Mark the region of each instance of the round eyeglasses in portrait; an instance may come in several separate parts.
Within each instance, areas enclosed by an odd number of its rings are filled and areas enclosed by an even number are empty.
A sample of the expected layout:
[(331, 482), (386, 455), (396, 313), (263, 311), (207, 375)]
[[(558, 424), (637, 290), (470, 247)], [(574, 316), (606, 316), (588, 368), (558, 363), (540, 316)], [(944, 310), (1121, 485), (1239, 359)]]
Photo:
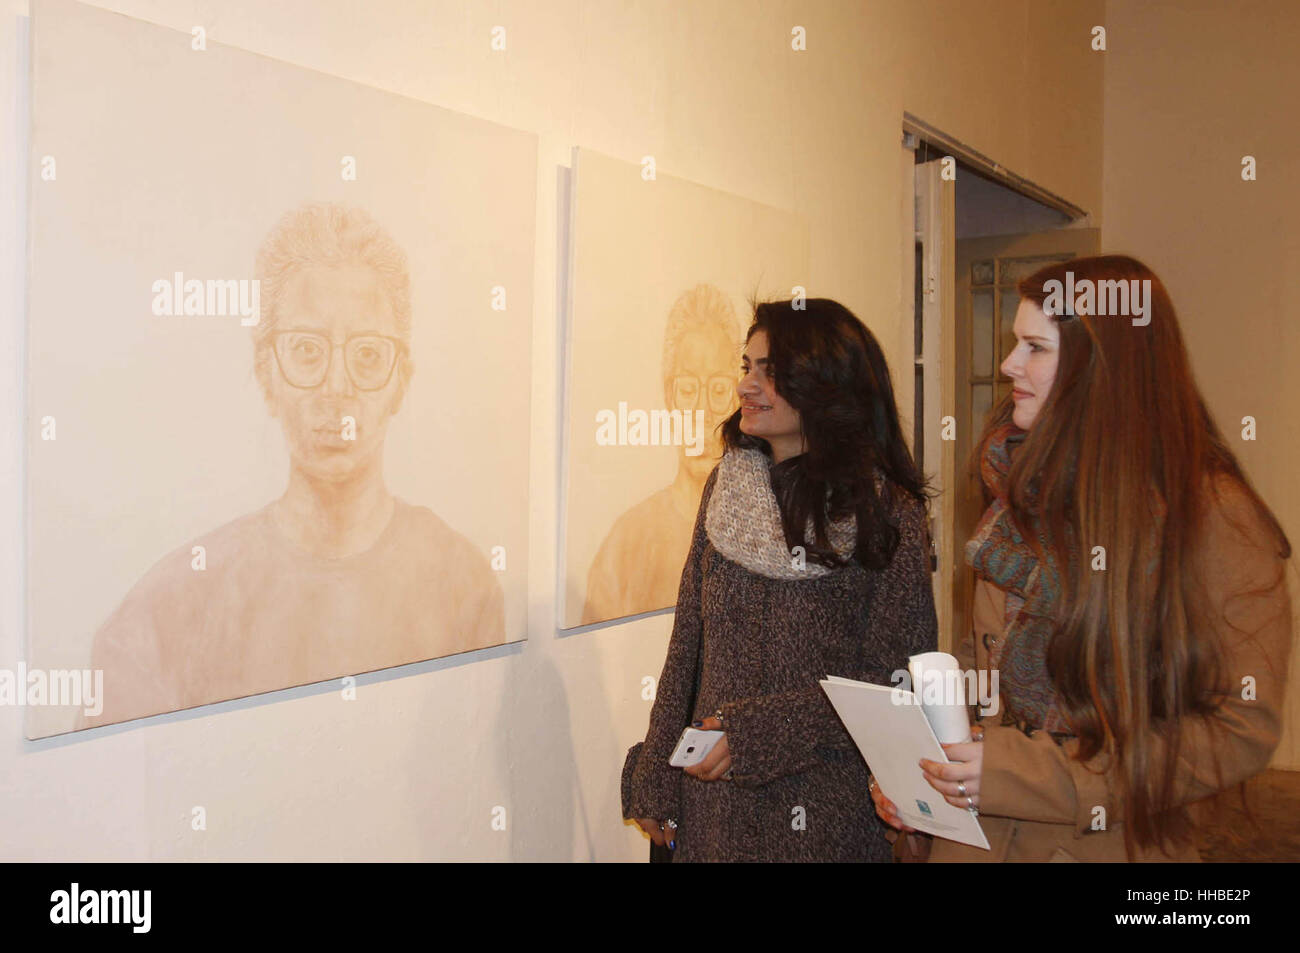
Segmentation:
[(336, 343), (323, 333), (291, 329), (275, 332), (273, 348), (280, 371), (289, 385), (300, 388), (314, 388), (323, 383), (328, 375), (335, 350), (342, 350), (345, 370), (354, 387), (363, 392), (383, 389), (390, 380), (398, 355), (405, 347), (404, 342), (388, 336), (370, 333), (349, 336), (344, 342)]

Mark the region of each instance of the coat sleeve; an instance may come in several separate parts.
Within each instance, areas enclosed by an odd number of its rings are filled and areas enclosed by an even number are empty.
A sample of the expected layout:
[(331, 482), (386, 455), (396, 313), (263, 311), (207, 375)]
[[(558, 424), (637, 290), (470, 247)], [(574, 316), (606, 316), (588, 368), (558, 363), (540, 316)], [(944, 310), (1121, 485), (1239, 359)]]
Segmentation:
[[(1177, 804), (1188, 804), (1234, 786), (1264, 769), (1280, 739), (1287, 670), (1292, 638), (1292, 616), (1282, 561), (1269, 531), (1238, 496), (1231, 506), (1214, 506), (1207, 516), (1203, 564), (1211, 617), (1203, 621), (1220, 641), (1223, 659), (1221, 704), (1213, 714), (1184, 719), (1174, 781)], [(1077, 837), (1091, 829), (1101, 806), (1107, 823), (1122, 820), (1118, 786), (1112, 769), (1113, 748), (1083, 763), (1077, 759), (1078, 741), (1056, 744), (1045, 731), (1028, 736), (1012, 726), (986, 728), (980, 791), (980, 813), (1073, 826)], [(1155, 741), (1153, 764), (1162, 764), (1164, 734), (1155, 724), (1147, 729)]]
[[(855, 745), (821, 687), (815, 681), (809, 689), (750, 697), (722, 705), (723, 721), (732, 762), (733, 782), (741, 786), (757, 786), (810, 769), (820, 762), (816, 748), (852, 749)], [(907, 497), (898, 509), (899, 542), (891, 563), (879, 574), (864, 626), (863, 671), (836, 674), (868, 681), (880, 678), (880, 671), (891, 672), (906, 668), (908, 656), (936, 649), (937, 624), (929, 566), (929, 548), (924, 507)]]
[(682, 731), (692, 719), (691, 705), (696, 691), (698, 657), (702, 631), (701, 604), (702, 562), (707, 541), (704, 525), (707, 507), (717, 476), (716, 467), (705, 484), (686, 562), (683, 570), (668, 653), (657, 686), (646, 739), (629, 750), (620, 782), (624, 818), (648, 817), (661, 820), (678, 817), (682, 770), (668, 763)]

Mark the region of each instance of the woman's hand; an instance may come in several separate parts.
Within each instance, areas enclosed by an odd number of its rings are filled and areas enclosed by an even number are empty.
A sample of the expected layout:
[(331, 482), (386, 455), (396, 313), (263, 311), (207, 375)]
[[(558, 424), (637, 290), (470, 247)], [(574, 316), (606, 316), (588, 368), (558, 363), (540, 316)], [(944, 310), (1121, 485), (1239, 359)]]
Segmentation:
[(903, 823), (895, 805), (884, 795), (878, 783), (871, 777), (868, 785), (877, 813), (884, 822), (899, 830), (911, 833), (915, 830)]
[[(727, 738), (725, 733), (701, 762), (683, 769), (688, 774), (702, 781), (714, 781), (724, 777), (731, 769), (731, 760)], [(710, 716), (702, 721), (698, 727), (704, 730), (720, 730), (723, 724), (716, 717)]]
[(920, 765), (929, 784), (942, 794), (949, 804), (963, 808), (979, 807), (980, 778), (982, 773), (983, 744), (977, 741), (941, 745), (951, 762), (947, 764), (921, 759)]
[(655, 844), (661, 847), (667, 847), (671, 849), (675, 847), (675, 828), (667, 822), (651, 818), (637, 818), (636, 822)]

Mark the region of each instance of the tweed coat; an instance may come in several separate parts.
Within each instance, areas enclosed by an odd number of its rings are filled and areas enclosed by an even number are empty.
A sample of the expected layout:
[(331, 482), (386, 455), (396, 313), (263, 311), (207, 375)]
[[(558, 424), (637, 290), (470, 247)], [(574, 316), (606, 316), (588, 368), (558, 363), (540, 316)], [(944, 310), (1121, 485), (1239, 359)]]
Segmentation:
[[(1196, 560), (1215, 611), (1202, 623), (1212, 627), (1223, 644), (1222, 708), (1210, 719), (1190, 719), (1182, 726), (1185, 755), (1179, 759), (1175, 779), (1180, 804), (1205, 809), (1204, 799), (1237, 785), (1265, 768), (1280, 739), (1293, 622), (1283, 563), (1271, 534), (1235, 481), (1223, 480), (1212, 497), (1205, 524), (1205, 544)], [(1046, 861), (1050, 862), (1125, 861), (1124, 824), (1106, 751), (1087, 762), (1076, 761), (1077, 741), (1055, 742), (1047, 732), (1026, 733), (995, 716), (986, 718), (980, 793), (980, 820), (992, 848), (990, 852), (934, 837), (930, 862)], [(976, 583), (972, 628), (956, 654), (961, 665), (989, 669), (990, 653), (1004, 637), (1005, 592), (981, 577)], [(1192, 844), (1167, 854), (1153, 848), (1137, 852), (1134, 861), (1198, 861), (1198, 851)], [(1253, 697), (1243, 698), (1243, 678), (1252, 679)], [(1216, 753), (1223, 775), (1216, 777), (1210, 752)]]
[[(629, 750), (621, 780), (624, 818), (677, 819), (675, 861), (889, 861), (892, 850), (867, 790), (869, 770), (818, 683), (828, 674), (887, 684), (891, 673), (906, 666), (908, 655), (935, 649), (937, 626), (930, 578), (924, 507), (899, 492), (890, 508), (901, 538), (892, 562), (881, 571), (868, 571), (855, 562), (811, 579), (777, 579), (755, 573), (722, 555), (706, 530), (706, 514), (720, 474), (716, 467), (705, 486), (681, 583), (673, 628), (645, 739)], [(683, 728), (721, 708), (732, 761), (732, 780), (702, 781), (667, 763)]]

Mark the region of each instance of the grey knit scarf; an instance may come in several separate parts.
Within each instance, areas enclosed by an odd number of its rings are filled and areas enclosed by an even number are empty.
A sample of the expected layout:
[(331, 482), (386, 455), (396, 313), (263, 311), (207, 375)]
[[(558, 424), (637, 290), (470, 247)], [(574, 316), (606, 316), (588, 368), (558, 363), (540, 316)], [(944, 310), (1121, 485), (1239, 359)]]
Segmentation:
[[(706, 514), (705, 527), (708, 538), (720, 554), (754, 573), (776, 579), (811, 579), (827, 574), (832, 569), (799, 557), (787, 547), (779, 508), (771, 482), (769, 458), (760, 450), (732, 448), (723, 455)], [(856, 546), (856, 519), (850, 516), (828, 523), (827, 530), (831, 545), (842, 557), (849, 558)], [(808, 519), (805, 540), (814, 536), (812, 520)]]

